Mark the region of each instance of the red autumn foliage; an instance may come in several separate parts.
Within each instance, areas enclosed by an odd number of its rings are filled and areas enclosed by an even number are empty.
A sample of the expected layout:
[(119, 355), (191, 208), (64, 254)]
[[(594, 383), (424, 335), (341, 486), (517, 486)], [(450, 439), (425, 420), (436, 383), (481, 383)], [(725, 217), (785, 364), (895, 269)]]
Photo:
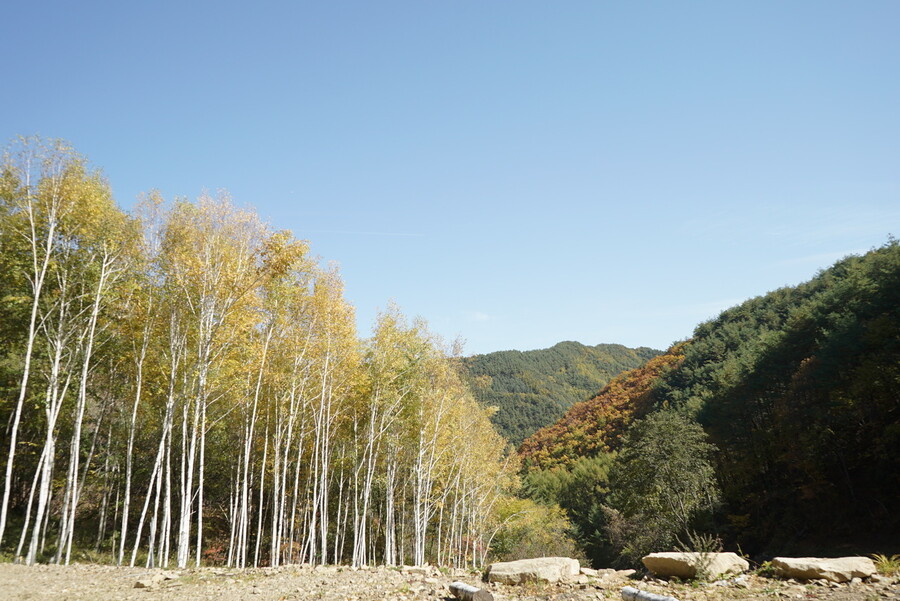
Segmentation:
[(549, 469), (555, 467), (569, 467), (577, 458), (617, 450), (621, 443), (621, 439), (631, 422), (647, 414), (652, 408), (652, 390), (654, 382), (665, 372), (678, 366), (683, 359), (683, 344), (672, 347), (664, 354), (649, 360), (644, 366), (624, 373), (613, 380), (594, 398), (574, 404), (561, 419), (553, 425), (542, 428), (524, 441), (518, 451), (527, 469)]

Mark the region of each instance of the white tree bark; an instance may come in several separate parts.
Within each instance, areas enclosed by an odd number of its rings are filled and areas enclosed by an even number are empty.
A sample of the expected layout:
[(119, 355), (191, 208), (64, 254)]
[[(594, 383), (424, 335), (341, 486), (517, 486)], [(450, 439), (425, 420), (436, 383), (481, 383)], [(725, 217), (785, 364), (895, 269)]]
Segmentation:
[[(37, 318), (45, 281), (55, 249), (56, 231), (60, 219), (64, 213), (62, 190), (62, 180), (68, 159), (58, 151), (50, 157), (41, 157), (38, 149), (26, 146), (21, 155), (21, 163), (17, 165), (24, 191), (24, 210), (28, 217), (29, 230), (25, 235), (31, 249), (32, 272), (29, 277), (32, 290), (32, 303), (24, 359), (24, 363), (17, 401), (10, 430), (10, 439), (4, 481), (4, 489), (0, 513), (0, 545), (4, 537), (7, 521), (18, 432), (24, 403), (29, 383), (33, 350), (37, 332)], [(34, 169), (42, 166), (41, 180), (50, 182), (48, 188), (50, 196), (49, 208), (44, 224), (39, 224), (36, 212), (36, 187), (40, 182), (33, 182)], [(46, 233), (42, 236), (40, 232), (41, 225), (46, 225)]]
[(88, 378), (92, 364), (93, 350), (96, 335), (98, 318), (108, 284), (117, 272), (117, 264), (120, 258), (105, 245), (99, 258), (100, 269), (89, 320), (86, 330), (85, 343), (76, 406), (74, 429), (70, 451), (70, 464), (69, 473), (72, 480), (68, 497), (64, 499), (63, 518), (61, 529), (61, 540), (65, 545), (65, 565), (70, 562), (76, 512), (81, 490), (79, 483), (79, 475), (81, 440), (81, 433), (87, 402), (87, 388)]
[[(129, 424), (126, 456), (125, 491), (123, 499), (122, 518), (120, 529), (120, 540), (117, 561), (117, 565), (121, 566), (124, 556), (129, 523), (133, 467), (134, 441), (137, 428), (137, 416), (143, 388), (143, 369), (146, 358), (151, 337), (150, 332), (152, 321), (148, 316), (144, 323), (139, 348), (135, 348), (135, 394)], [(148, 300), (152, 305), (152, 296), (148, 295)]]

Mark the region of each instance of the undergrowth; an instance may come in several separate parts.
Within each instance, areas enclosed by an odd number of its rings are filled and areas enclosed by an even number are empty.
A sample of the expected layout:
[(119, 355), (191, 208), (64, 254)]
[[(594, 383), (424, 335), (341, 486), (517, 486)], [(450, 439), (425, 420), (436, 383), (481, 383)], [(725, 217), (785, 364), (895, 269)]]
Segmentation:
[(890, 556), (883, 554), (873, 554), (871, 557), (875, 564), (878, 573), (890, 577), (900, 575), (900, 555), (895, 554)]

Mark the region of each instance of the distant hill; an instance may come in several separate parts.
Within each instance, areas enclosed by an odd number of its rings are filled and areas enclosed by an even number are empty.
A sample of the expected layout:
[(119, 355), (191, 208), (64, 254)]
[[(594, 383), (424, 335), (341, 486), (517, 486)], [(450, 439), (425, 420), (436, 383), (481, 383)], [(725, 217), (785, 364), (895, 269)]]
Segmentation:
[(634, 349), (615, 344), (602, 344), (590, 346), (567, 340), (547, 349), (527, 351), (503, 351), (474, 356), (464, 359), (476, 397), (484, 406), (496, 406), (500, 410), (491, 418), (501, 434), (516, 446), (541, 427), (554, 423), (575, 403), (594, 397), (615, 375), (640, 366), (661, 352), (645, 347)]
[(618, 375), (594, 397), (574, 404), (557, 423), (543, 427), (524, 440), (519, 451), (527, 470), (541, 469), (570, 468), (580, 457), (595, 457), (601, 453), (618, 450), (624, 434), (631, 422), (644, 416), (655, 408), (653, 386), (663, 374), (678, 367), (683, 360), (684, 342), (667, 351), (651, 359), (642, 366)]

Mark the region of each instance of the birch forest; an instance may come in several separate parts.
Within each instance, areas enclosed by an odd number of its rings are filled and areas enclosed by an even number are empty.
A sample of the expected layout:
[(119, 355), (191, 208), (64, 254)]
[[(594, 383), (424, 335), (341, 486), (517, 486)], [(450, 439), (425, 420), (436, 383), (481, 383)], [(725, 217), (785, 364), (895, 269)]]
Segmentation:
[(427, 325), (389, 306), (363, 339), (356, 332), (354, 310), (343, 297), (341, 277), (289, 231), (274, 231), (251, 209), (239, 208), (225, 194), (166, 200), (151, 192), (127, 213), (117, 205), (101, 172), (63, 142), (28, 138), (12, 143), (3, 157), (0, 202), (0, 396), (2, 483), (0, 550), (22, 562), (69, 563), (79, 550), (92, 550), (117, 564), (171, 567), (212, 564), (242, 567), (296, 563), (482, 565), (501, 524), (498, 512), (515, 481), (517, 468), (489, 420), (490, 411), (477, 404), (459, 373), (459, 354), (427, 330)]

